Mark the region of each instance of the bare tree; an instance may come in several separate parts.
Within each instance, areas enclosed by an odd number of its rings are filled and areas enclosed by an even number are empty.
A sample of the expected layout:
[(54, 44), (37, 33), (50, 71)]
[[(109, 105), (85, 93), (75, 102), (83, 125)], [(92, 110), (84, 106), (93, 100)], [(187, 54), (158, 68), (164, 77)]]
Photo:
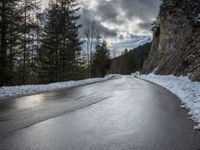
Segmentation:
[(84, 33), (85, 39), (86, 37), (86, 41), (87, 57), (87, 61), (88, 73), (88, 77), (91, 77), (91, 64), (92, 58), (91, 60), (92, 54), (93, 49), (94, 51), (94, 41), (97, 34), (97, 25), (95, 19), (94, 21), (94, 16), (92, 20), (87, 20), (86, 23)]
[(84, 35), (86, 39), (86, 45), (87, 53), (86, 51), (87, 55), (87, 64), (89, 67), (89, 63), (90, 53), (89, 55), (90, 47), (90, 22), (88, 19), (85, 26)]

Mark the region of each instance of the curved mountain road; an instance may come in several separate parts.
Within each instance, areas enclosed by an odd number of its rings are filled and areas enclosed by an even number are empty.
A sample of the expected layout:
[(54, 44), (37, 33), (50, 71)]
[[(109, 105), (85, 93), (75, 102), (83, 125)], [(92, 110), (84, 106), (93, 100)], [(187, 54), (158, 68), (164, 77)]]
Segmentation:
[(187, 110), (181, 109), (179, 99), (173, 94), (161, 87), (142, 80), (137, 79), (131, 76), (122, 76), (122, 78), (114, 79), (107, 81), (69, 89), (64, 89), (50, 92), (0, 101), (0, 149), (3, 150), (200, 150), (200, 132), (193, 130), (194, 122), (188, 119)]

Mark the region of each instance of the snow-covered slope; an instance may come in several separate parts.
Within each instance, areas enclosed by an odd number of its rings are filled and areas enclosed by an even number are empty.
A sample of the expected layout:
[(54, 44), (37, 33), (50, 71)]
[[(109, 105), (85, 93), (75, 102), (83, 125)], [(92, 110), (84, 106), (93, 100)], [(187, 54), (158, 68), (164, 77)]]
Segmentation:
[(27, 85), (17, 86), (13, 86), (7, 87), (9, 86), (4, 87), (0, 87), (0, 99), (4, 99), (13, 96), (19, 96), (41, 92), (49, 91), (58, 89), (67, 88), (75, 87), (84, 85), (98, 82), (105, 81), (117, 76), (118, 75), (109, 75), (104, 78), (94, 78), (82, 80), (76, 81), (71, 81), (56, 83), (49, 84), (43, 85)]
[(200, 129), (200, 82), (193, 82), (187, 77), (182, 76), (178, 77), (171, 75), (167, 76), (161, 75), (148, 74), (150, 75), (141, 75), (140, 78), (147, 80), (162, 86), (169, 90), (175, 94), (181, 99), (183, 104), (181, 107), (184, 107), (190, 109), (189, 114), (191, 118), (192, 119), (199, 124), (193, 128), (196, 129)]

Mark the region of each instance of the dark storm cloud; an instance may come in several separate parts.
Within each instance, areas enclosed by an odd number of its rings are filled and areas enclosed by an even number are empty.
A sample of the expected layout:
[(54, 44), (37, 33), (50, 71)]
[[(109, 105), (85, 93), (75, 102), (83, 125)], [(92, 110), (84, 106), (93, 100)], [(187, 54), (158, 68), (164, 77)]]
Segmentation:
[(104, 21), (119, 23), (117, 18), (120, 12), (119, 11), (116, 6), (116, 3), (112, 1), (103, 1), (97, 6), (96, 11), (95, 13)]
[[(81, 15), (81, 25), (85, 25), (88, 20), (95, 19), (98, 27), (98, 31), (103, 34), (106, 38), (110, 38), (114, 37), (118, 38), (117, 41), (122, 41), (117, 43), (116, 42), (112, 44), (113, 49), (120, 49), (132, 47), (139, 44), (137, 41), (143, 41), (143, 39), (147, 41), (143, 36), (151, 37), (151, 33), (150, 28), (151, 28), (151, 24), (156, 18), (158, 14), (159, 10), (160, 0), (80, 0), (82, 4)], [(130, 40), (125, 41), (123, 40), (129, 39)], [(135, 36), (137, 38), (135, 41)]]
[(90, 21), (94, 19), (96, 23), (96, 28), (97, 32), (101, 33), (102, 34), (106, 37), (115, 37), (117, 35), (117, 31), (104, 27), (100, 22), (101, 21), (99, 21), (94, 17), (94, 13), (93, 13), (87, 9), (83, 8), (82, 7), (80, 22), (81, 25), (82, 23), (83, 27), (81, 29), (80, 33), (83, 38), (84, 36), (84, 27), (87, 26), (89, 20)]
[(118, 3), (125, 12), (127, 17), (127, 18), (131, 19), (129, 18), (135, 17), (139, 18), (143, 20), (147, 20), (147, 21), (152, 18), (155, 18), (158, 12), (159, 4), (160, 0), (117, 0), (118, 2)]
[(99, 31), (99, 33), (106, 37), (113, 37), (117, 36), (117, 31), (116, 30), (112, 30), (101, 25), (102, 24), (98, 21), (96, 22), (97, 24), (97, 31)]
[[(116, 17), (118, 16), (122, 13), (124, 13), (126, 18), (129, 19), (135, 18), (139, 18), (142, 20), (147, 21), (151, 21), (151, 19), (156, 17), (158, 13), (160, 0), (112, 0), (108, 1), (104, 0), (101, 0), (96, 9), (96, 13), (97, 11), (99, 16), (100, 15), (104, 20), (109, 21), (118, 22), (119, 20), (120, 19)], [(122, 19), (124, 19), (123, 17)]]
[[(103, 0), (98, 0), (96, 8), (92, 9), (92, 10), (85, 8), (82, 9), (82, 20), (85, 20), (90, 19), (94, 16), (100, 18), (101, 23), (102, 22), (107, 22), (115, 24), (120, 24), (127, 23), (123, 20), (128, 19), (126, 20), (131, 20), (135, 18), (138, 18), (144, 22), (139, 24), (138, 27), (141, 27), (141, 29), (147, 29), (149, 30), (151, 22), (156, 18), (158, 13), (160, 0), (109, 0), (111, 1)], [(120, 19), (120, 15), (123, 13), (124, 14), (123, 18), (121, 17)], [(106, 27), (102, 27), (103, 30)]]

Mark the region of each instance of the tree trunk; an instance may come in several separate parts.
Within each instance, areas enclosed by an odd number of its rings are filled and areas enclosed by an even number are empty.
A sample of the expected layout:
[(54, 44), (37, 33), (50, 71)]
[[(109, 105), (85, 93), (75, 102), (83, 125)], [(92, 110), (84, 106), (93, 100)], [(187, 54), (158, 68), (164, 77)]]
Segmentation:
[(0, 69), (1, 67), (0, 71), (1, 70), (0, 76), (1, 80), (0, 78), (1, 81), (0, 86), (3, 86), (5, 83), (5, 79), (6, 71), (5, 73), (6, 59), (6, 52), (7, 48), (5, 47), (7, 47), (6, 36), (6, 21), (5, 6), (5, 0), (2, 0), (2, 14), (1, 18), (2, 17), (1, 38), (1, 42), (0, 57)]

